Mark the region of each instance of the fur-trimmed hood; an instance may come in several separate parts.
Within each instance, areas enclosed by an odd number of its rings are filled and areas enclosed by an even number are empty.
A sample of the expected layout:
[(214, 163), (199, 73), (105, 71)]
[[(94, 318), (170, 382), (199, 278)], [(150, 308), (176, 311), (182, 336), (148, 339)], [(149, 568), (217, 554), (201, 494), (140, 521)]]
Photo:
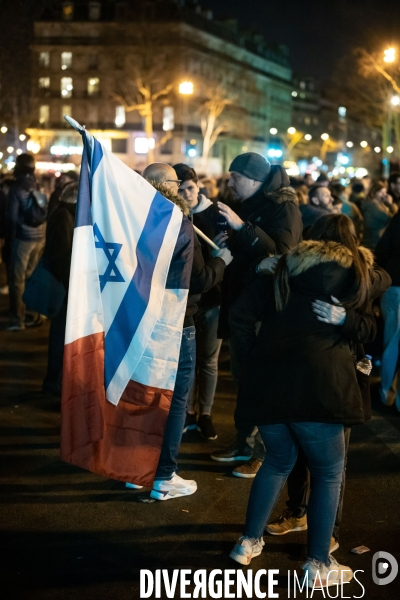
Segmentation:
[(184, 215), (189, 216), (189, 209), (186, 204), (184, 200), (178, 195), (173, 193), (165, 184), (161, 184), (157, 182), (150, 180), (149, 183), (166, 198), (176, 205), (180, 209)]
[[(339, 243), (328, 241), (329, 242), (308, 240), (301, 243), (286, 257), (288, 273), (291, 277), (297, 276), (305, 272), (311, 268), (326, 263), (335, 263), (342, 268), (349, 269), (353, 263), (353, 258), (349, 249)], [(364, 257), (369, 267), (372, 267), (374, 261), (373, 254), (367, 248), (359, 247), (359, 251)]]
[(292, 202), (298, 206), (298, 201), (296, 193), (292, 187), (283, 187), (277, 190), (268, 192), (264, 190), (264, 196), (269, 200), (277, 204), (281, 204), (285, 202)]

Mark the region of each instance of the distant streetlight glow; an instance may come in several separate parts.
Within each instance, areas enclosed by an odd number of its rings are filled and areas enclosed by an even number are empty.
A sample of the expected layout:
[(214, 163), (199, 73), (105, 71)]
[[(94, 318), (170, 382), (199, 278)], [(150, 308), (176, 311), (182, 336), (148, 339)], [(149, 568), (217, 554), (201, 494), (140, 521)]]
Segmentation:
[(7, 148), (7, 152), (11, 154), (14, 150), (14, 147), (10, 146), (8, 147)]
[(386, 149), (388, 153), (393, 153), (394, 149), (392, 146), (388, 146)]
[(17, 156), (18, 155), (22, 154), (22, 150), (20, 149), (19, 148), (16, 152)]
[(347, 110), (346, 107), (342, 106), (341, 105), (338, 109), (338, 112), (339, 116), (344, 117), (346, 117)]
[(271, 127), (270, 130), (269, 130), (272, 135), (276, 135), (278, 132), (277, 128), (273, 127)]
[(381, 148), (379, 146), (375, 146), (377, 147), (374, 147), (374, 151), (377, 153), (380, 153), (381, 152)]
[(289, 127), (287, 131), (290, 135), (294, 135), (296, 132), (296, 128), (294, 127)]
[(24, 141), (26, 139), (26, 135), (22, 134), (19, 136), (20, 141)]
[(325, 141), (327, 141), (329, 138), (329, 134), (325, 133), (324, 132), (321, 136), (321, 139)]
[(351, 141), (348, 141), (346, 144), (347, 147), (352, 148), (354, 145), (355, 144)]
[(179, 93), (183, 95), (189, 95), (193, 94), (193, 83), (189, 81), (185, 81), (179, 84)]
[(368, 146), (368, 142), (364, 140), (365, 141), (361, 141), (360, 144), (360, 145), (362, 148), (366, 148)]
[(2, 126), (0, 129), (1, 133), (3, 133), (3, 134), (7, 132), (8, 130), (9, 129), (5, 126)]
[(298, 92), (296, 91), (292, 91), (291, 95), (294, 97), (297, 97), (298, 96)]
[(392, 47), (388, 48), (389, 49), (384, 50), (384, 59), (383, 57), (384, 62), (389, 63), (391, 63), (395, 61), (396, 57), (396, 49)]
[(304, 138), (305, 138), (306, 141), (310, 141), (312, 139), (312, 135), (310, 134), (305, 134)]
[(398, 106), (400, 103), (400, 97), (398, 96), (393, 96), (391, 99), (391, 104), (394, 106)]

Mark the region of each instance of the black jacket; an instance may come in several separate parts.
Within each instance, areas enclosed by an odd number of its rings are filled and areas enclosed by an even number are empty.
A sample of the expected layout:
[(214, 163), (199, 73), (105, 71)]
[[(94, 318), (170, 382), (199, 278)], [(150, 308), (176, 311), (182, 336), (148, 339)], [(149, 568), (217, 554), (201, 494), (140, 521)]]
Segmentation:
[(21, 240), (38, 242), (45, 239), (46, 225), (45, 222), (37, 227), (31, 227), (24, 222), (24, 213), (31, 201), (31, 192), (24, 190), (17, 182), (9, 188), (7, 203), (7, 229), (11, 239), (17, 238)]
[(321, 217), (330, 214), (332, 212), (321, 206), (315, 206), (308, 204), (306, 204), (299, 207), (301, 214), (303, 225), (303, 229), (312, 225)]
[(228, 317), (229, 307), (239, 296), (245, 286), (246, 276), (254, 261), (269, 255), (284, 254), (288, 252), (300, 242), (302, 234), (302, 223), (296, 195), (293, 189), (288, 186), (272, 192), (267, 192), (263, 189), (259, 190), (255, 195), (243, 202), (239, 214), (240, 218), (246, 223), (241, 230), (231, 232), (228, 245), (233, 255), (233, 260), (226, 270), (222, 288), (222, 298), (219, 331), (220, 337), (229, 337)]
[(44, 259), (46, 266), (56, 279), (62, 282), (67, 291), (69, 286), (70, 267), (72, 252), (72, 246), (75, 222), (76, 204), (72, 203), (59, 202), (58, 206), (54, 210), (49, 219), (46, 232), (46, 240), (44, 252)]
[[(331, 303), (331, 294), (342, 299), (354, 284), (354, 274), (351, 255), (340, 244), (309, 241), (300, 244), (287, 260), (291, 294), (287, 305), (282, 312), (276, 312), (272, 277), (259, 276), (245, 292), (232, 309), (230, 323), (236, 334), (232, 341), (240, 352), (243, 366), (236, 415), (236, 420), (254, 425), (306, 421), (340, 423), (349, 426), (365, 421), (360, 390), (357, 379), (355, 365), (356, 360), (349, 335), (357, 327), (357, 342), (368, 341), (375, 324), (371, 318), (366, 316), (363, 327), (358, 321), (359, 315), (352, 311), (342, 328), (317, 321), (310, 304), (315, 298)], [(253, 315), (253, 328), (243, 325), (244, 318), (249, 319), (249, 315)], [(257, 338), (254, 332), (254, 323), (258, 320), (262, 322)], [(371, 253), (363, 249), (371, 266), (373, 262)]]
[(400, 211), (396, 215), (394, 215), (387, 228), (378, 242), (375, 252), (376, 260), (379, 265), (387, 271), (392, 279), (392, 286), (400, 286)]
[[(203, 195), (199, 194), (199, 204), (191, 212), (190, 217), (194, 225), (212, 240), (219, 232), (217, 224), (217, 220), (219, 213), (218, 207)], [(202, 311), (208, 310), (219, 306), (221, 301), (221, 285), (219, 282), (210, 290), (202, 295), (199, 307)], [(201, 238), (199, 238), (205, 263), (212, 259), (212, 248)]]

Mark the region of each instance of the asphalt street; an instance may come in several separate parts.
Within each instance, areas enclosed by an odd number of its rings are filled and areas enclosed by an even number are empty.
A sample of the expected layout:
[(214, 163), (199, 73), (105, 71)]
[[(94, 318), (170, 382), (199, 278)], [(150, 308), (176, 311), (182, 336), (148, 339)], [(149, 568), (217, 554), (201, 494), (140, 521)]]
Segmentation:
[[(230, 441), (234, 433), (232, 418), (235, 400), (226, 350), (221, 353), (219, 383), (215, 403), (214, 422), (220, 437), (214, 442), (207, 442), (196, 432), (185, 433), (180, 455), (180, 475), (198, 481), (198, 492), (192, 496), (164, 502), (142, 503), (137, 499), (144, 495), (144, 491), (126, 491), (122, 483), (106, 479), (62, 462), (59, 457), (60, 402), (58, 398), (43, 395), (40, 389), (46, 362), (48, 326), (16, 333), (5, 331), (7, 297), (0, 298), (0, 379), (1, 383), (0, 418), (1, 469), (0, 476), (1, 494), (0, 526), (1, 570), (0, 598), (4, 600), (99, 600), (105, 598), (116, 600), (132, 600), (139, 597), (139, 569), (192, 569), (237, 569), (228, 556), (236, 537), (241, 533), (251, 481), (231, 476), (232, 466), (214, 462), (209, 459), (210, 452)], [(344, 514), (339, 547), (335, 554), (338, 561), (362, 572), (357, 575), (365, 590), (355, 581), (344, 587), (344, 597), (362, 597), (372, 600), (400, 597), (400, 575), (389, 585), (377, 585), (372, 580), (372, 556), (379, 551), (389, 552), (400, 564), (400, 417), (393, 407), (384, 408), (374, 403), (374, 418), (368, 425), (353, 428), (349, 454)], [(289, 598), (287, 571), (292, 582), (295, 569), (299, 573), (307, 532), (300, 532), (281, 537), (265, 536), (265, 551), (251, 563), (251, 569), (279, 569), (278, 583), (275, 589), (280, 598)], [(350, 549), (361, 545), (367, 546), (371, 551), (360, 555), (351, 554)], [(283, 507), (286, 493), (285, 489), (273, 514), (277, 517)], [(267, 591), (267, 577), (262, 577), (262, 590)], [(326, 597), (320, 592), (315, 592), (313, 598)], [(305, 593), (296, 592), (298, 598), (307, 597)]]

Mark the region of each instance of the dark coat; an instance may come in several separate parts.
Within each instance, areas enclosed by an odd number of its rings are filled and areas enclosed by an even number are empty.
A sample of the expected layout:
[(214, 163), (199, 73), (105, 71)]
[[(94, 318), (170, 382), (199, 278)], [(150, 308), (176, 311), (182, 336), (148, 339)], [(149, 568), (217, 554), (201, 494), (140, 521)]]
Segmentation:
[(309, 227), (315, 223), (319, 218), (326, 215), (331, 214), (331, 211), (321, 206), (318, 206), (307, 204), (299, 206), (299, 211), (300, 209), (303, 224), (303, 228)]
[(31, 227), (24, 222), (24, 213), (27, 209), (31, 201), (31, 193), (25, 190), (16, 182), (9, 189), (7, 201), (7, 228), (11, 239), (17, 238), (21, 240), (37, 242), (45, 240), (46, 224), (44, 223), (36, 227)]
[(46, 240), (44, 252), (44, 259), (46, 266), (56, 279), (62, 282), (67, 291), (69, 286), (70, 267), (72, 252), (72, 246), (75, 222), (76, 204), (72, 203), (59, 202), (49, 219), (46, 232)]
[(272, 192), (267, 192), (262, 188), (253, 196), (242, 203), (239, 216), (246, 224), (238, 231), (232, 231), (227, 245), (233, 254), (233, 260), (226, 270), (222, 288), (222, 296), (219, 332), (221, 337), (229, 337), (228, 316), (229, 308), (239, 296), (245, 287), (246, 275), (256, 259), (261, 259), (266, 256), (287, 253), (300, 242), (302, 234), (302, 223), (296, 195), (293, 189), (289, 187), (284, 187)]
[[(339, 299), (345, 297), (356, 281), (351, 256), (344, 246), (331, 242), (306, 241), (301, 243), (287, 258), (290, 292), (289, 302), (282, 312), (276, 312), (273, 289), (273, 277), (259, 276), (232, 309), (231, 328), (240, 327), (241, 315), (250, 313), (263, 315), (261, 327), (257, 337), (250, 329), (240, 341), (244, 363), (235, 418), (239, 421), (254, 425), (308, 421), (338, 423), (349, 426), (364, 422), (361, 396), (356, 374), (355, 359), (349, 340), (339, 327), (318, 321), (311, 307), (311, 302), (316, 299), (331, 303), (331, 294)], [(366, 255), (371, 266), (373, 262), (372, 256), (366, 249), (361, 249)]]
[(376, 248), (375, 253), (377, 263), (386, 270), (387, 270), (392, 279), (392, 286), (400, 286), (400, 212), (398, 212), (392, 219), (379, 241)]

